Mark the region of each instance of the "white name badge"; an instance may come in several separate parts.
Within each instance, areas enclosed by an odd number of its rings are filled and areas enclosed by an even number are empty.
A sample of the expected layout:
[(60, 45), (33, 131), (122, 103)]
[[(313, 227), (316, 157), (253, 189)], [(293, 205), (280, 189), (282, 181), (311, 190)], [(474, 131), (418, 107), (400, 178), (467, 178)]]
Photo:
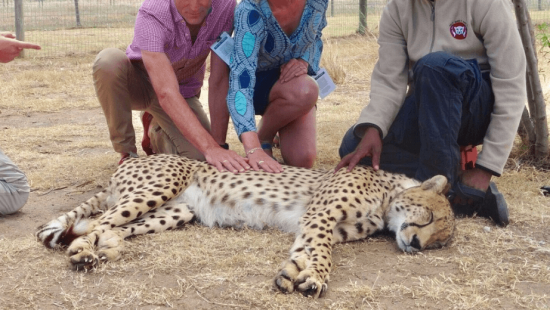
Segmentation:
[(232, 37), (227, 33), (223, 32), (218, 39), (211, 47), (212, 51), (215, 53), (228, 65), (230, 64), (230, 60), (231, 54), (234, 48), (234, 41)]
[(321, 68), (314, 77), (319, 87), (319, 94), (321, 98), (322, 100), (336, 89), (336, 86), (326, 70), (323, 68)]

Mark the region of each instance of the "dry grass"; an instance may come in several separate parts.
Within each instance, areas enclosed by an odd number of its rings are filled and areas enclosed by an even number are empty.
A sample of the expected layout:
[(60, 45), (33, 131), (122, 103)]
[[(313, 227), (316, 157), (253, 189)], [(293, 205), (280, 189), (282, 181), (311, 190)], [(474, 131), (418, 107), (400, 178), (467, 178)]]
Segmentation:
[[(333, 271), (326, 298), (314, 301), (294, 294), (284, 295), (271, 290), (271, 281), (280, 263), (285, 259), (293, 237), (274, 230), (261, 231), (206, 228), (192, 225), (182, 230), (138, 237), (127, 241), (127, 250), (121, 261), (106, 264), (89, 273), (77, 273), (69, 270), (65, 253), (47, 250), (34, 240), (31, 227), (17, 239), (0, 237), (0, 309), (166, 309), (417, 309), (550, 309), (550, 198), (541, 195), (537, 188), (550, 184), (550, 171), (530, 164), (523, 158), (518, 144), (503, 176), (495, 180), (509, 203), (512, 223), (503, 230), (480, 218), (459, 220), (452, 243), (449, 247), (416, 255), (399, 253), (390, 237), (381, 237), (336, 246)], [(19, 61), (0, 67), (0, 131), (0, 146), (30, 177), (35, 201), (65, 194), (57, 200), (63, 207), (58, 214), (73, 208), (62, 201), (75, 192), (84, 192), (83, 197), (90, 197), (97, 186), (105, 186), (118, 158), (110, 147), (106, 127), (96, 101), (90, 76), (93, 54), (80, 57)], [(377, 58), (376, 43), (370, 38), (350, 37), (330, 41), (324, 54), (345, 73), (345, 80), (334, 93), (318, 103), (318, 167), (331, 168), (338, 162), (337, 150), (344, 133), (357, 118), (361, 109), (368, 101), (370, 73)], [(241, 151), (233, 129), (228, 137), (232, 148)], [(49, 220), (27, 213), (38, 225)], [(0, 227), (18, 219), (0, 218)], [(66, 186), (68, 192), (54, 190)], [(137, 125), (138, 137), (142, 129)]]

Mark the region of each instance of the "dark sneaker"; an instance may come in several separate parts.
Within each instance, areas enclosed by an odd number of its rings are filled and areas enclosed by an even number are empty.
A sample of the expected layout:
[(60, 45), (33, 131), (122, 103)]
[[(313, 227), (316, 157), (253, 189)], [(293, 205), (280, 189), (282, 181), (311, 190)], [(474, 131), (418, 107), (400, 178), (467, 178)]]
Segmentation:
[(127, 160), (131, 158), (136, 158), (140, 157), (135, 153), (132, 152), (128, 153), (121, 153), (121, 158), (118, 163), (118, 165), (120, 165), (124, 163)]
[(504, 227), (508, 225), (509, 219), (507, 204), (503, 196), (498, 190), (496, 185), (494, 182), (490, 182), (489, 188), (486, 192), (468, 187), (458, 182), (449, 195), (448, 198), (451, 203), (455, 216), (463, 216), (470, 217), (476, 214), (479, 216), (492, 219), (497, 224)]
[(507, 204), (502, 193), (499, 192), (495, 183), (491, 182), (490, 181), (490, 185), (486, 193), (485, 198), (481, 207), (479, 211), (478, 210), (478, 215), (484, 217), (493, 219), (497, 224), (504, 227), (509, 224), (509, 214)]
[(153, 117), (150, 113), (146, 112), (142, 112), (141, 115), (141, 119), (143, 126), (144, 134), (143, 132), (143, 137), (141, 145), (143, 150), (148, 156), (154, 154), (154, 152), (151, 147), (151, 144), (149, 134), (149, 128)]

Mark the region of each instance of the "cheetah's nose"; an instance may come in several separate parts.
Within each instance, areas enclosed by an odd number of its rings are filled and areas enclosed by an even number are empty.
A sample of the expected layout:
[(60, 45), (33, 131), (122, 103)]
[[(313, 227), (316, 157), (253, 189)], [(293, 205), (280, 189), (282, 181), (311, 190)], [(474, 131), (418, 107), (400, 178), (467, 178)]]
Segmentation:
[(421, 246), (419, 241), (417, 237), (417, 235), (414, 235), (410, 243), (410, 246), (418, 250), (421, 250)]

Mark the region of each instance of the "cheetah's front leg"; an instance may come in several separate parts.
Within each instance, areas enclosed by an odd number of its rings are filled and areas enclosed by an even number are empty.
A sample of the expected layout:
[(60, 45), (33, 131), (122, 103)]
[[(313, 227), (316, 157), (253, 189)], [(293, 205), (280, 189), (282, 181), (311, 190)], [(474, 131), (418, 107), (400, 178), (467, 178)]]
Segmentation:
[(321, 249), (325, 244), (319, 244), (317, 248), (304, 241), (303, 237), (298, 237), (291, 251), (291, 255), (290, 259), (284, 262), (281, 269), (275, 279), (274, 283), (277, 288), (283, 292), (288, 293), (295, 291), (301, 292), (304, 296), (312, 296), (316, 298), (324, 296), (328, 287), (329, 273), (332, 265), (330, 244), (327, 249)]
[(302, 270), (306, 269), (309, 256), (306, 252), (303, 246), (303, 240), (298, 237), (295, 241), (290, 251), (290, 258), (282, 263), (281, 268), (278, 273), (274, 280), (274, 286), (284, 293), (290, 293), (294, 292), (296, 279), (297, 279), (299, 274)]
[[(342, 207), (340, 199), (335, 197), (329, 201), (323, 198), (323, 195), (314, 195), (314, 197), (307, 205), (307, 211), (300, 219), (300, 225), (301, 233), (297, 238), (290, 252), (290, 259), (284, 263), (274, 282), (276, 287), (283, 292), (287, 292), (298, 291), (307, 296), (312, 296), (315, 298), (322, 297), (325, 293), (328, 287), (327, 283), (332, 266), (332, 260), (333, 230), (339, 221), (343, 219), (345, 214), (341, 211)], [(316, 191), (323, 194), (332, 186), (330, 182), (327, 182)], [(334, 181), (338, 182), (337, 177)]]
[(295, 291), (301, 292), (304, 296), (312, 296), (316, 298), (324, 296), (328, 287), (329, 274), (331, 269), (332, 263), (331, 255), (332, 245), (330, 241), (322, 240), (316, 240), (306, 233), (298, 236), (290, 252), (290, 259), (283, 263), (279, 272), (274, 281), (274, 285), (281, 291), (285, 293), (289, 293)]

